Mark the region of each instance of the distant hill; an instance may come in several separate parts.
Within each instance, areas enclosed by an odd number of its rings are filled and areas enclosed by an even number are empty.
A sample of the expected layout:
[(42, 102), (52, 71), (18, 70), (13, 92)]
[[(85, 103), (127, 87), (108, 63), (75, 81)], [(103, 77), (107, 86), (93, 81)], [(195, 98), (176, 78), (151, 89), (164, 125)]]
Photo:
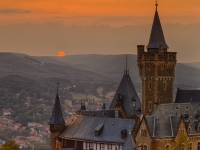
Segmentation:
[(0, 70), (1, 70), (0, 74), (0, 78), (9, 75), (18, 75), (32, 79), (38, 79), (36, 80), (47, 78), (61, 78), (68, 79), (72, 81), (76, 81), (89, 82), (87, 81), (94, 82), (112, 82), (112, 79), (109, 78), (90, 71), (79, 69), (69, 65), (63, 62), (60, 62), (54, 59), (48, 58), (48, 62), (46, 61), (44, 56), (43, 60), (45, 61), (40, 61), (39, 58), (35, 59), (36, 58), (27, 55), (11, 53), (0, 53)]
[(200, 68), (200, 62), (193, 62), (191, 63), (185, 63), (185, 65), (191, 66), (196, 68)]
[[(63, 57), (48, 57), (50, 60), (53, 59), (64, 62), (71, 66), (81, 69), (90, 71), (95, 72), (102, 75), (107, 76), (118, 81), (122, 78), (123, 72), (125, 65), (125, 59), (126, 55), (104, 55), (93, 54), (89, 55), (71, 55)], [(175, 89), (178, 87), (186, 89), (186, 88), (191, 89), (200, 87), (200, 69), (180, 63), (177, 63), (176, 67), (175, 78)], [(128, 58), (128, 65), (130, 72), (131, 77), (133, 82), (137, 89), (141, 89), (141, 80), (139, 76), (137, 64), (137, 56), (129, 53)], [(47, 62), (48, 62), (48, 58), (45, 58)]]

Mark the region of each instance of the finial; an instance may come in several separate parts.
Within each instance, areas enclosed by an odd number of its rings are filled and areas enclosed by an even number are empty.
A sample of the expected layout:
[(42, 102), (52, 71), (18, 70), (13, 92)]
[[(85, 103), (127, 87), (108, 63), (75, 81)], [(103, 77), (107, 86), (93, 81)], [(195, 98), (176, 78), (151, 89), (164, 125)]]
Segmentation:
[(128, 55), (126, 55), (126, 65), (124, 73), (126, 75), (128, 75), (128, 70), (127, 65)]
[(58, 93), (58, 85), (61, 83), (57, 83), (57, 95)]
[(157, 10), (158, 3), (157, 0), (156, 1), (156, 5), (155, 3), (156, 9)]

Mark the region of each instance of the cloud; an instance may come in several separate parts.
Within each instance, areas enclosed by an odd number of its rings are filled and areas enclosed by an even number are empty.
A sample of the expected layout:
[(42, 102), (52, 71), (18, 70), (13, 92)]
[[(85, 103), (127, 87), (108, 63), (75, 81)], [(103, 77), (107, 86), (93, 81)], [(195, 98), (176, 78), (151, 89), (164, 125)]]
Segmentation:
[(30, 10), (26, 10), (20, 9), (8, 8), (10, 9), (0, 9), (0, 13), (15, 13), (20, 14), (23, 13), (21, 14), (26, 13), (30, 13), (31, 11)]

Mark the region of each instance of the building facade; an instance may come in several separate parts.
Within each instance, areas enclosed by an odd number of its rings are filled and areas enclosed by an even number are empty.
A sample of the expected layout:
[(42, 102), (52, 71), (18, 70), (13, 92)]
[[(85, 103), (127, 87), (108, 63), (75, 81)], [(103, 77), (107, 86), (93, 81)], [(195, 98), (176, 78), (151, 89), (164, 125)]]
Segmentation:
[(165, 40), (161, 25), (157, 9), (157, 3), (156, 5), (156, 9), (152, 28), (150, 37), (149, 42), (147, 46), (147, 51), (145, 51), (145, 46), (143, 45), (138, 45), (137, 48), (138, 57), (137, 58), (137, 62), (139, 70), (139, 74), (141, 78), (142, 82), (142, 114), (147, 115), (151, 114), (156, 107), (160, 104), (165, 103), (171, 103), (173, 102), (174, 80), (175, 75), (176, 57), (176, 52), (168, 52), (168, 47), (165, 41)]
[(154, 111), (151, 115), (145, 116), (142, 118), (141, 123), (139, 129), (135, 138), (136, 144), (139, 147), (141, 147), (141, 150), (155, 150), (159, 148), (163, 150), (179, 149), (184, 150), (200, 150), (200, 118), (199, 107), (195, 106), (190, 103), (170, 103), (168, 104), (160, 104)]

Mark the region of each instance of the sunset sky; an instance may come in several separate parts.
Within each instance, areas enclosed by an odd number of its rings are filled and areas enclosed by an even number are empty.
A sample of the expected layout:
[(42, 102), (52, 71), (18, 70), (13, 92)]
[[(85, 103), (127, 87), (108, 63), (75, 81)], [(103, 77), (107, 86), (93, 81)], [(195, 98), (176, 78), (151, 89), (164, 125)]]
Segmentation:
[[(81, 54), (123, 54), (125, 53), (136, 54), (136, 48), (139, 43), (147, 46), (155, 10), (155, 0), (1, 0), (0, 7), (0, 52), (13, 52), (24, 53), (30, 55), (53, 55), (57, 55), (59, 51), (63, 51), (66, 55)], [(174, 51), (178, 52), (178, 60), (181, 62), (186, 62), (199, 61), (200, 52), (199, 48), (200, 42), (200, 0), (158, 0), (158, 9), (166, 41), (170, 48), (169, 51)]]
[[(155, 0), (6, 0), (4, 1), (2, 0), (0, 4), (0, 24), (6, 24), (15, 23), (19, 24), (26, 23), (36, 23), (55, 22), (60, 21), (66, 24), (87, 25), (95, 24), (100, 25), (115, 25), (113, 26), (124, 25), (150, 23), (152, 20), (152, 13), (156, 7), (153, 7), (155, 3)], [(200, 18), (200, 0), (159, 0), (159, 9), (163, 19), (163, 23), (181, 23), (186, 24), (199, 22)]]

